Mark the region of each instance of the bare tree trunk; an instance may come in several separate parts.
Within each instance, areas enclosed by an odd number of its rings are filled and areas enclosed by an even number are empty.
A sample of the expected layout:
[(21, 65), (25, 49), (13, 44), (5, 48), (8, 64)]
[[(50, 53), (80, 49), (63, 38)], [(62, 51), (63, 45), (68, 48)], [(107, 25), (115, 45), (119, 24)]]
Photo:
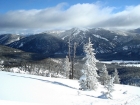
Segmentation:
[(73, 55), (72, 60), (72, 75), (71, 79), (75, 78), (74, 77), (74, 62), (76, 51), (76, 43), (74, 43)]
[[(69, 37), (68, 48), (68, 54), (69, 62), (71, 62), (71, 46), (70, 39)], [(69, 75), (69, 79), (72, 79), (72, 72), (70, 67)]]
[(74, 62), (76, 51), (76, 45), (78, 44), (74, 43), (73, 46), (73, 48), (72, 53), (73, 53), (71, 57), (71, 38), (69, 38), (68, 47), (68, 52), (69, 62), (71, 62), (71, 66), (69, 75), (69, 79), (73, 79), (74, 77)]
[(71, 62), (71, 46), (70, 39), (69, 37), (68, 48), (68, 53), (69, 57), (68, 55), (69, 59), (69, 62)]

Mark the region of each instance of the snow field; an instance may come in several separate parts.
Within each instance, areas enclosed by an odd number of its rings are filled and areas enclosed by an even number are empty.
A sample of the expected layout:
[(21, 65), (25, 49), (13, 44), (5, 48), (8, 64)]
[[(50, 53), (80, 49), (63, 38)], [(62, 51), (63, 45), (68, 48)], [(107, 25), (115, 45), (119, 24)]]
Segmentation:
[(77, 80), (73, 80), (56, 78), (43, 77), (39, 76), (24, 74), (13, 73), (0, 71), (0, 105), (140, 105), (140, 88), (138, 87), (123, 85), (114, 85), (114, 90), (116, 90), (112, 93), (113, 99), (107, 99), (103, 97), (102, 96), (102, 91), (107, 91), (100, 84), (98, 89), (94, 91), (85, 91), (79, 90), (79, 84)]

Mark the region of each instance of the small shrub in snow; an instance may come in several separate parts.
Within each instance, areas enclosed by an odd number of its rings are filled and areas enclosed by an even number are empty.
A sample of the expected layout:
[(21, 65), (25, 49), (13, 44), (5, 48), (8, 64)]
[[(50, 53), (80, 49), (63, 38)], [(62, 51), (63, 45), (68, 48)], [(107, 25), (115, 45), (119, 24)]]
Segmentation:
[(0, 70), (1, 72), (4, 68), (4, 64), (3, 66), (4, 61), (0, 61)]
[(78, 96), (80, 96), (81, 92), (80, 94), (80, 91), (77, 91)]
[(80, 90), (84, 90), (88, 89), (87, 84), (87, 82), (86, 75), (82, 75), (80, 78), (79, 82), (80, 84), (80, 88), (81, 86)]
[(10, 68), (10, 72), (19, 73), (20, 73), (20, 69), (19, 68), (13, 67), (14, 68)]
[(97, 98), (105, 99), (108, 99), (106, 92), (102, 91), (101, 93), (103, 94)]

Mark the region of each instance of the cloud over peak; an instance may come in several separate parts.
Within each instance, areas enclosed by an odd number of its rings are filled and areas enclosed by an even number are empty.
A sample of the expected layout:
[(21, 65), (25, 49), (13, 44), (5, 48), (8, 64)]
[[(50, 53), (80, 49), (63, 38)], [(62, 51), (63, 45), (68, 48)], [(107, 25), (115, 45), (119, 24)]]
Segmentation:
[(112, 11), (116, 8), (112, 7), (106, 7), (96, 3), (97, 4), (82, 3), (84, 4), (76, 4), (71, 6), (66, 9), (64, 4), (60, 4), (56, 6), (38, 10), (37, 9), (31, 10), (24, 10), (10, 11), (4, 14), (0, 14), (0, 29), (5, 31), (8, 30), (37, 29), (62, 29), (76, 27), (101, 27), (108, 28), (112, 27), (117, 28), (134, 28), (139, 27), (140, 21), (140, 14), (139, 9), (140, 11), (140, 5), (134, 6), (128, 6), (123, 10), (115, 13)]

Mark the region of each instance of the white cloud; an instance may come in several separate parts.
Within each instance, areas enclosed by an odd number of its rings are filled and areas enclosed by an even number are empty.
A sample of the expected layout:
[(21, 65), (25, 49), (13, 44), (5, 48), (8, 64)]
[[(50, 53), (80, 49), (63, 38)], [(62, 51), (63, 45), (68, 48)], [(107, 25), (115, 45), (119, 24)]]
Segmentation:
[(64, 9), (65, 5), (64, 4), (60, 4), (55, 7), (48, 8), (44, 9), (36, 10), (37, 9), (32, 10), (28, 10), (8, 11), (10, 12), (4, 14), (0, 14), (0, 29), (4, 31), (9, 30), (24, 30), (29, 29), (27, 30), (34, 29), (45, 29), (43, 30), (52, 29), (62, 29), (76, 27), (100, 27), (111, 28), (109, 27), (118, 28), (132, 28), (139, 27), (140, 23), (140, 14), (139, 9), (140, 11), (140, 5), (134, 6), (127, 6), (123, 11), (115, 13), (113, 13), (114, 7), (107, 7), (100, 5), (96, 3), (97, 4), (82, 3), (84, 4), (77, 4), (73, 5), (66, 9)]
[(101, 21), (95, 25), (98, 27), (98, 26), (107, 27), (122, 28), (135, 28), (140, 27), (140, 14), (139, 9), (140, 11), (140, 5), (137, 6), (129, 6), (128, 8), (128, 6), (125, 8), (126, 9), (122, 11), (114, 14), (110, 14), (110, 16), (108, 17), (109, 18), (103, 21)]

